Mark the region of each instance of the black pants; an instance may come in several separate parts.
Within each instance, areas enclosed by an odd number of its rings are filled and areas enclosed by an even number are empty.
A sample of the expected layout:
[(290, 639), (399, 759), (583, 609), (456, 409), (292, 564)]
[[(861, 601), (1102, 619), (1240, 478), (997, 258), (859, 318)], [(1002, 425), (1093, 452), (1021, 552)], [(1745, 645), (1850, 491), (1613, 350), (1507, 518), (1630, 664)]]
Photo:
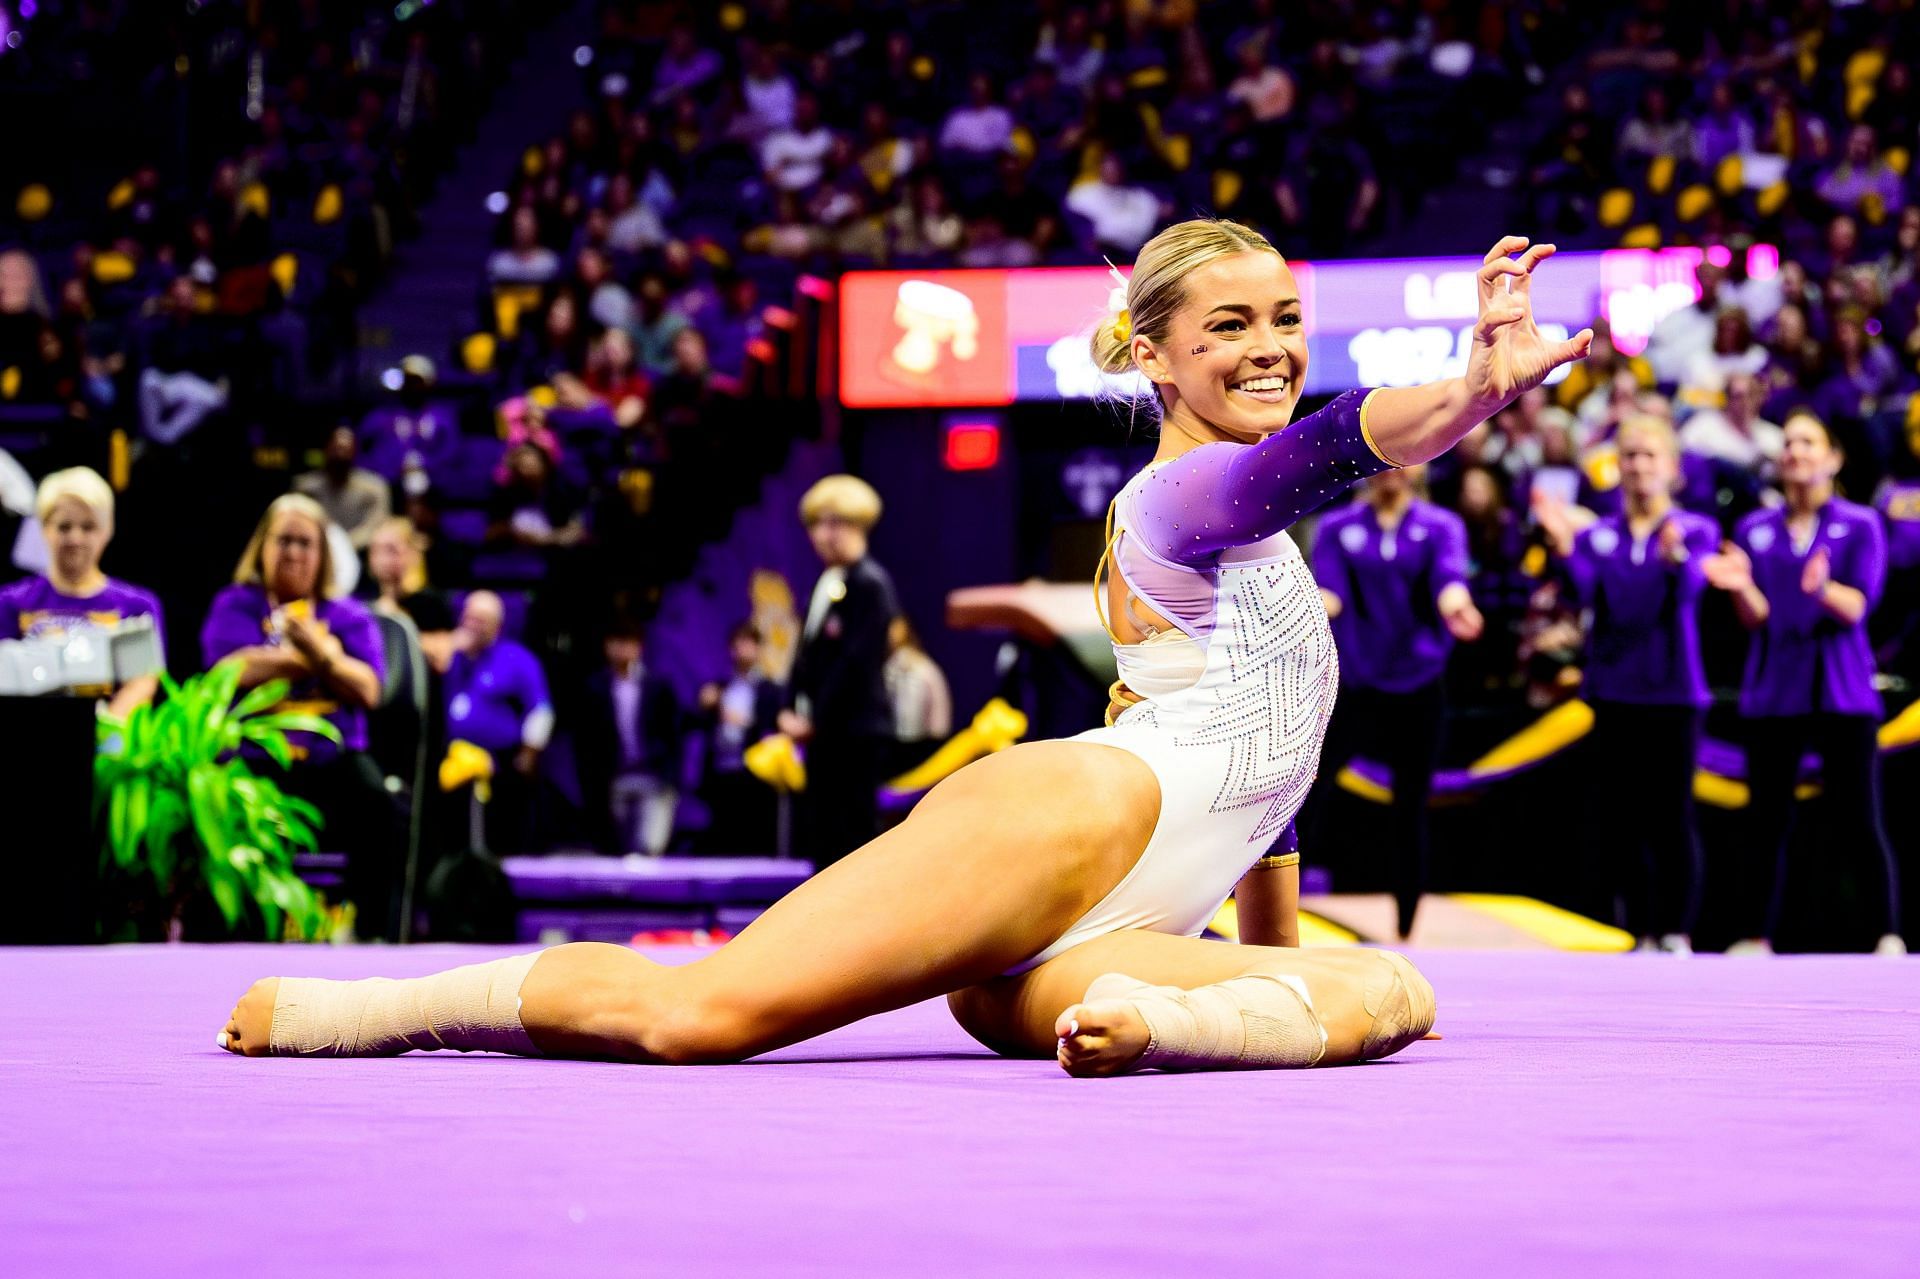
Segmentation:
[(1747, 721), (1747, 765), (1751, 829), (1749, 873), (1742, 890), (1744, 935), (1774, 938), (1783, 912), (1790, 877), (1806, 882), (1810, 867), (1788, 864), (1795, 809), (1794, 791), (1801, 758), (1809, 749), (1820, 755), (1827, 837), (1822, 860), (1850, 856), (1865, 859), (1866, 883), (1878, 878), (1881, 895), (1876, 921), (1881, 932), (1899, 932), (1897, 878), (1894, 856), (1881, 821), (1876, 720), (1867, 716), (1814, 714), (1801, 716), (1759, 717)]
[(405, 816), (393, 795), (387, 793), (379, 767), (365, 752), (343, 751), (331, 757), (302, 761), (276, 779), (285, 791), (317, 806), (325, 822), (317, 837), (320, 850), (342, 852), (348, 857), (342, 890), (356, 908), (355, 933), (360, 937), (398, 941), (399, 900), (404, 870)]
[(891, 738), (877, 735), (816, 735), (806, 746), (807, 786), (801, 797), (801, 852), (818, 870), (837, 861), (878, 835), (877, 788), (884, 779)]
[(1440, 679), (1406, 692), (1388, 692), (1342, 683), (1322, 753), (1318, 779), (1299, 823), (1307, 853), (1323, 844), (1339, 770), (1362, 753), (1391, 770), (1392, 797), (1388, 823), (1389, 877), (1396, 903), (1400, 935), (1409, 935), (1429, 871), (1429, 803), (1433, 773), (1439, 759), (1444, 703)]
[(1640, 937), (1693, 933), (1699, 910), (1703, 861), (1693, 803), (1693, 785), (1703, 713), (1690, 705), (1662, 706), (1595, 701), (1595, 723), (1585, 745), (1588, 800), (1584, 908)]

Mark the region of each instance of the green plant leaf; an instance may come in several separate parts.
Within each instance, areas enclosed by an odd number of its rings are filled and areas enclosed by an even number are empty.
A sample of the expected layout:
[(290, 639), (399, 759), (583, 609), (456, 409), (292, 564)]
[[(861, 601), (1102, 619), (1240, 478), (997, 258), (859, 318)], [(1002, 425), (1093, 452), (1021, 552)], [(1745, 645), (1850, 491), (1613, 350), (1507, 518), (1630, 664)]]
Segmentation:
[(242, 887), (232, 869), (219, 859), (209, 858), (202, 863), (205, 868), (205, 882), (230, 931), (238, 925), (243, 914)]
[(248, 732), (264, 729), (286, 732), (308, 732), (336, 743), (341, 741), (340, 731), (331, 722), (319, 716), (306, 713), (262, 714), (247, 722)]
[(231, 713), (232, 718), (243, 720), (256, 715), (276, 705), (286, 698), (291, 686), (285, 678), (276, 678), (262, 683), (245, 694), (233, 707)]

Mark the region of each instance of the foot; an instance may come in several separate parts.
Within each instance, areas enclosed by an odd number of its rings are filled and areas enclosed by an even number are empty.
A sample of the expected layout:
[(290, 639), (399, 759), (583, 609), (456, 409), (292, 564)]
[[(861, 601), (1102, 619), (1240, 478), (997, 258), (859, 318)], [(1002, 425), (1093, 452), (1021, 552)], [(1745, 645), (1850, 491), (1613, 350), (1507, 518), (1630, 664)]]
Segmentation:
[(1689, 955), (1693, 953), (1689, 936), (1681, 933), (1670, 933), (1662, 936), (1659, 943), (1659, 948), (1662, 952), (1675, 955)]
[(224, 1029), (217, 1038), (218, 1046), (230, 1052), (251, 1057), (269, 1055), (273, 1019), (280, 979), (276, 977), (257, 980), (237, 1003)]
[(1088, 988), (1088, 1001), (1068, 1007), (1056, 1021), (1057, 1059), (1064, 1070), (1076, 1077), (1102, 1077), (1128, 1070), (1145, 1052), (1150, 1042), (1150, 1032), (1138, 1009), (1110, 977), (1101, 978)]
[(1737, 941), (1727, 946), (1724, 953), (1729, 957), (1761, 957), (1770, 956), (1775, 953), (1768, 940), (1757, 938), (1750, 938)]
[(1882, 957), (1902, 957), (1908, 955), (1908, 949), (1901, 935), (1897, 933), (1887, 933), (1880, 938), (1874, 949), (1874, 955)]

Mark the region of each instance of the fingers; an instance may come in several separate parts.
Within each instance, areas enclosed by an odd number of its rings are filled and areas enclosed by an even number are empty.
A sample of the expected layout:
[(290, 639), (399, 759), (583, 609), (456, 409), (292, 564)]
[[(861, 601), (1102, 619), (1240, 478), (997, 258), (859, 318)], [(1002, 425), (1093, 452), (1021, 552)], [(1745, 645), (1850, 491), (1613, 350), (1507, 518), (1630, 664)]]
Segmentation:
[(1509, 235), (1501, 238), (1487, 253), (1483, 258), (1483, 263), (1489, 264), (1527, 247), (1529, 242), (1526, 237)]
[(1489, 301), (1509, 291), (1501, 282), (1501, 277), (1520, 277), (1525, 274), (1519, 262), (1510, 258), (1503, 257), (1484, 263), (1477, 273), (1479, 299), (1483, 310)]
[(1549, 243), (1534, 245), (1521, 255), (1516, 263), (1521, 272), (1519, 279), (1511, 286), (1512, 292), (1525, 296), (1530, 295), (1531, 273), (1539, 264), (1557, 251), (1557, 246)]
[(1586, 358), (1590, 354), (1594, 333), (1588, 328), (1580, 331), (1561, 345), (1555, 360), (1556, 365)]

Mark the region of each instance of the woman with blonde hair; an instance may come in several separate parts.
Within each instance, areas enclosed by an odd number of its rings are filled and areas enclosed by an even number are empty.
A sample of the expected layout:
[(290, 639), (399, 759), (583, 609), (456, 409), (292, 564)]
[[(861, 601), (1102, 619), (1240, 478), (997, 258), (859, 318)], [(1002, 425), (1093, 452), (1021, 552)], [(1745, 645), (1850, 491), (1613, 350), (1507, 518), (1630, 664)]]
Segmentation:
[(333, 556), (324, 509), (309, 496), (286, 493), (268, 506), (236, 566), (233, 583), (215, 597), (200, 636), (206, 666), (228, 659), (241, 661), (240, 688), (247, 689), (281, 678), (291, 685), (282, 709), (298, 709), (325, 717), (341, 733), (338, 745), (310, 733), (288, 734), (296, 756), (281, 785), (322, 810), (327, 844), (350, 853), (346, 891), (357, 907), (361, 935), (393, 932), (389, 899), (398, 832), (393, 804), (367, 751), (368, 712), (380, 699), (384, 670), (383, 643), (373, 615), (361, 601), (334, 597)]
[(1674, 430), (1666, 418), (1638, 413), (1623, 420), (1616, 433), (1623, 511), (1582, 522), (1567, 503), (1536, 489), (1533, 511), (1563, 564), (1571, 600), (1589, 616), (1582, 694), (1594, 711), (1594, 726), (1584, 746), (1592, 783), (1586, 871), (1594, 913), (1613, 920), (1640, 938), (1640, 948), (1690, 954), (1704, 864), (1692, 805), (1696, 759), (1710, 693), (1704, 672), (1698, 613), (1707, 585), (1704, 567), (1717, 548), (1718, 532), (1713, 520), (1678, 508), (1673, 496), (1680, 481), (1680, 454)]
[(375, 612), (406, 616), (416, 626), (426, 658), (437, 672), (444, 673), (452, 658), (452, 635), (456, 621), (450, 600), (441, 592), (430, 587), (425, 559), (426, 541), (408, 517), (392, 516), (377, 525), (367, 546), (368, 566), (377, 594), (371, 605)]
[[(1311, 574), (1284, 529), (1364, 475), (1436, 457), (1497, 408), (1584, 352), (1588, 335), (1551, 342), (1531, 322), (1531, 272), (1554, 250), (1505, 237), (1479, 268), (1480, 315), (1465, 376), (1424, 387), (1351, 393), (1290, 426), (1308, 363), (1299, 287), (1286, 263), (1259, 234), (1230, 222), (1199, 220), (1172, 226), (1149, 241), (1092, 340), (1095, 365), (1112, 374), (1136, 368), (1151, 382), (1162, 423), (1157, 460), (1121, 490), (1106, 597), (1122, 672), (1143, 701), (1078, 739), (1020, 744), (961, 769), (934, 789), (902, 823), (802, 885), (713, 955), (665, 968), (626, 948), (582, 943), (403, 983), (261, 980), (241, 997), (218, 1040), (236, 1054), (377, 1054), (438, 1047), (666, 1063), (736, 1061), (942, 993), (965, 1030), (1009, 1056), (1054, 1056), (1069, 1073), (1331, 1064), (1389, 1055), (1420, 1038), (1433, 1023), (1433, 990), (1404, 957), (1377, 950), (1314, 951), (1207, 941), (1197, 936), (1238, 881), (1250, 899), (1287, 900), (1297, 887), (1294, 864), (1257, 864), (1310, 785), (1336, 680), (1332, 640)], [(1248, 940), (1286, 941), (1277, 927)]]
[[(90, 468), (76, 467), (50, 473), (37, 488), (35, 511), (47, 544), (48, 564), (45, 574), (13, 583), (0, 590), (0, 639), (46, 638), (79, 630), (111, 626), (136, 617), (150, 617), (164, 647), (160, 604), (151, 592), (105, 575), (99, 563), (114, 531), (115, 493), (105, 480)], [(158, 688), (158, 674), (137, 677), (116, 688), (75, 690), (109, 697), (107, 712), (118, 718), (151, 701)]]

